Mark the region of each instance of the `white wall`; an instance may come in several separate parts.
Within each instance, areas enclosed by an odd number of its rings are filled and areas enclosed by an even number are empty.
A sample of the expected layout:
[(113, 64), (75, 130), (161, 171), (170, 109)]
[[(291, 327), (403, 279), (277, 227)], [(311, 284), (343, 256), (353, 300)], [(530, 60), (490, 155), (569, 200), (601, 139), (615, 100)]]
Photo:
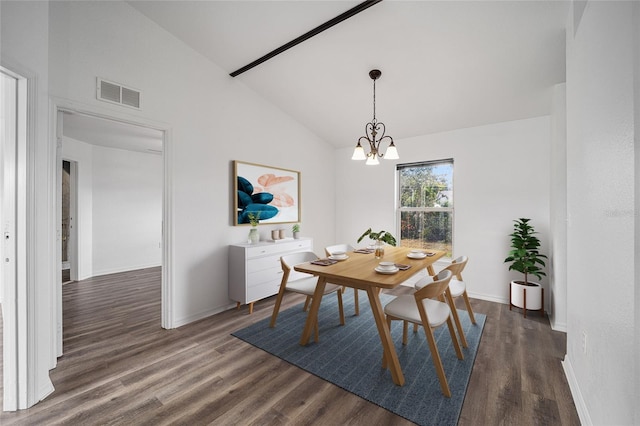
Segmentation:
[(161, 265), (162, 217), (162, 193), (163, 183), (162, 156), (158, 155), (93, 146), (93, 159), (93, 275), (100, 275)]
[[(608, 424), (623, 425), (638, 424), (637, 407), (640, 395), (634, 385), (640, 372), (640, 354), (634, 350), (634, 324), (638, 308), (633, 296), (638, 287), (634, 282), (635, 238), (637, 234), (634, 193), (634, 84), (634, 39), (634, 29), (639, 26), (636, 2), (593, 2), (588, 2), (578, 27), (568, 29), (567, 60), (567, 206), (569, 218), (567, 233), (567, 278), (567, 354), (565, 366), (576, 404), (583, 424)], [(586, 351), (583, 347), (583, 334), (586, 335)]]
[[(508, 304), (510, 279), (521, 278), (517, 273), (508, 272), (508, 265), (502, 263), (508, 254), (510, 241), (508, 235), (513, 231), (513, 219), (528, 217), (540, 234), (543, 252), (549, 253), (550, 117), (540, 117), (400, 140), (396, 141), (400, 157), (399, 163), (405, 163), (454, 158), (454, 194), (455, 212), (454, 235), (454, 256), (467, 255), (470, 259), (465, 271), (465, 280), (469, 283), (468, 290), (471, 296)], [(364, 162), (350, 161), (352, 149), (336, 151), (337, 176), (336, 193), (336, 214), (338, 218), (336, 240), (354, 244), (359, 235), (369, 227), (395, 231), (395, 212), (390, 206), (395, 204), (396, 183), (395, 174), (395, 161), (382, 160), (380, 166), (365, 166)], [(541, 283), (546, 286), (547, 282), (544, 278)]]
[[(634, 8), (633, 22), (634, 34), (634, 107), (635, 114), (634, 119), (634, 161), (635, 189), (634, 193), (635, 201), (634, 211), (635, 239), (634, 265), (640, 265), (640, 217), (640, 176), (640, 148), (640, 108), (640, 8), (637, 4)], [(634, 329), (635, 343), (633, 351), (635, 355), (635, 401), (640, 401), (640, 355), (640, 312), (640, 280), (640, 268), (636, 266), (634, 269), (634, 285), (635, 291), (634, 314), (635, 318), (634, 325)], [(634, 424), (640, 424), (640, 404), (634, 404), (635, 411)]]
[[(227, 295), (227, 244), (246, 241), (248, 227), (232, 227), (232, 160), (240, 160), (301, 171), (302, 199), (302, 235), (314, 238), (315, 247), (320, 248), (333, 242), (330, 236), (335, 227), (333, 188), (333, 149), (299, 124), (245, 87), (240, 80), (231, 78), (221, 69), (190, 49), (123, 2), (52, 2), (50, 6), (50, 95), (88, 106), (102, 114), (115, 113), (166, 124), (170, 131), (168, 151), (172, 180), (170, 191), (172, 219), (172, 280), (174, 284), (173, 304), (170, 308), (175, 327), (233, 306)], [(95, 99), (95, 82), (97, 76), (139, 89), (143, 95), (143, 108), (140, 112), (100, 102)], [(261, 235), (266, 238), (273, 226), (260, 226)]]
[(567, 148), (566, 135), (566, 83), (555, 85), (553, 93), (553, 107), (551, 119), (551, 132), (550, 185), (549, 189), (550, 195), (550, 231), (551, 241), (549, 253), (548, 267), (549, 287), (548, 298), (551, 309), (550, 322), (553, 329), (566, 332), (567, 318), (566, 314), (567, 308), (566, 291), (567, 274), (566, 270), (567, 254), (567, 165), (566, 152)]
[(75, 219), (75, 224), (78, 238), (77, 263), (78, 279), (81, 280), (88, 278), (94, 275), (93, 270), (93, 146), (89, 144), (70, 138), (64, 137), (62, 147), (62, 158), (68, 160), (77, 162), (77, 213)]
[(162, 217), (162, 156), (97, 146), (65, 137), (63, 141), (63, 158), (78, 162), (78, 212), (75, 223), (78, 229), (78, 271), (79, 279), (105, 274), (161, 265)]

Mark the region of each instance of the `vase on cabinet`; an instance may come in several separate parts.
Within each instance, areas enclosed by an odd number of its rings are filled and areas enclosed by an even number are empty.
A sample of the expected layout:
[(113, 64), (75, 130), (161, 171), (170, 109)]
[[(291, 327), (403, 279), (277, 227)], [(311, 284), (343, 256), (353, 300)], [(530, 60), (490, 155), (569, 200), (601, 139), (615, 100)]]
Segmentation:
[(252, 227), (249, 233), (249, 241), (251, 244), (255, 244), (259, 242), (260, 238), (260, 236), (256, 227)]

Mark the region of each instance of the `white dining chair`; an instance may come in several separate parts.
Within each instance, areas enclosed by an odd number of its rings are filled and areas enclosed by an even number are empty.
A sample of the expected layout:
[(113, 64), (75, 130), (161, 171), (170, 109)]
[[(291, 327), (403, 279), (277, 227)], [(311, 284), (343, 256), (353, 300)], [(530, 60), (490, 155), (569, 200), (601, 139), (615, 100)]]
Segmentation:
[(468, 314), (472, 323), (476, 324), (474, 313), (468, 296), (465, 283), (462, 277), (462, 272), (465, 268), (467, 264), (468, 260), (468, 256), (460, 256), (452, 261), (453, 264), (463, 264), (462, 268), (456, 273), (454, 273), (454, 276), (451, 281), (449, 286), (451, 294), (454, 299), (458, 297), (462, 296), (465, 303)]
[[(435, 369), (444, 395), (451, 398), (451, 392), (445, 374), (441, 359), (433, 333), (434, 329), (446, 323), (457, 355), (458, 360), (464, 358), (456, 336), (452, 320), (451, 307), (452, 300), (448, 294), (448, 286), (453, 275), (451, 271), (445, 269), (432, 278), (424, 278), (427, 284), (412, 294), (400, 295), (387, 304), (384, 309), (389, 329), (393, 320), (403, 320), (403, 344), (407, 344), (407, 330), (409, 322), (422, 325), (427, 339)], [(387, 367), (387, 360), (383, 355), (383, 368)]]
[[(449, 284), (449, 291), (453, 300), (458, 297), (463, 296), (471, 322), (475, 324), (476, 322), (466, 290), (466, 287), (461, 274), (468, 261), (468, 256), (460, 256), (452, 261), (444, 270), (448, 270), (452, 272), (453, 276)], [(455, 324), (463, 347), (468, 348), (468, 344), (460, 320), (457, 310), (454, 303), (452, 307), (452, 312)], [(415, 289), (418, 290), (428, 283), (428, 280), (415, 283)], [(414, 333), (417, 329), (417, 326), (414, 326)]]
[[(338, 244), (325, 247), (325, 252), (327, 256), (333, 255), (333, 253), (342, 251), (343, 252), (349, 252), (354, 250), (354, 247), (348, 244)], [(359, 304), (358, 289), (354, 288), (354, 307), (355, 315), (358, 316), (359, 314)], [(344, 286), (342, 289), (343, 293), (346, 289)]]
[[(318, 256), (314, 252), (307, 251), (290, 254), (280, 257), (283, 275), (269, 326), (272, 328), (275, 327), (277, 318), (284, 295), (287, 291), (305, 295), (309, 298), (313, 297), (317, 284), (318, 278), (312, 275), (295, 271), (294, 266), (298, 264), (317, 260)], [(340, 319), (340, 324), (344, 325), (345, 323), (342, 300), (342, 295), (341, 286), (333, 284), (326, 283), (323, 296), (334, 292), (337, 294)], [(315, 341), (318, 342), (318, 324), (316, 318), (315, 325)]]

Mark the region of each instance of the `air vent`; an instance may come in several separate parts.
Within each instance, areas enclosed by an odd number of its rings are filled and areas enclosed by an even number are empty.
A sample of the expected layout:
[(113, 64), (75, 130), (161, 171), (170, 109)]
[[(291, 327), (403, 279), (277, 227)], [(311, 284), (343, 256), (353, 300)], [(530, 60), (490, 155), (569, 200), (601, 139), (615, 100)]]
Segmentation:
[(123, 86), (123, 85), (98, 78), (97, 81), (97, 99), (108, 102), (130, 107), (137, 109), (141, 109), (141, 92), (135, 89)]

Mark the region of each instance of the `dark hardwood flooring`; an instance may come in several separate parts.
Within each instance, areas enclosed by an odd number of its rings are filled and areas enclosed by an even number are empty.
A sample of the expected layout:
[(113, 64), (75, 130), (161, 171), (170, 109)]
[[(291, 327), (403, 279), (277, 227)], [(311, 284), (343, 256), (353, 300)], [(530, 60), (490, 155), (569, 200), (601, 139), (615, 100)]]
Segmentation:
[[(207, 425), (406, 425), (410, 422), (233, 337), (229, 333), (272, 314), (274, 297), (257, 302), (250, 316), (246, 307), (230, 310), (173, 330), (160, 328), (160, 269), (152, 268), (90, 279), (63, 285), (64, 323), (64, 353), (51, 375), (56, 392), (28, 410), (0, 413), (1, 425)], [(565, 334), (552, 331), (547, 319), (533, 314), (524, 319), (520, 312), (509, 311), (509, 306), (473, 299), (474, 310), (488, 316), (459, 421), (459, 425), (578, 425), (579, 419), (560, 363), (565, 353)], [(302, 302), (301, 296), (287, 294), (283, 309)]]

